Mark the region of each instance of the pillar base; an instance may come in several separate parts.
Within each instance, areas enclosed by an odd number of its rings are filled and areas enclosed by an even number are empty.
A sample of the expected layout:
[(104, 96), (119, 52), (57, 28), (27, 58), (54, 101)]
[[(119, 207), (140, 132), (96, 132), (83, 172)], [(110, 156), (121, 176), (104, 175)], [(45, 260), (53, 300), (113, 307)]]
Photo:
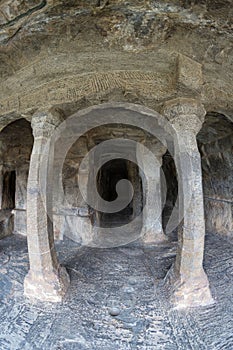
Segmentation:
[(147, 231), (143, 237), (142, 238), (144, 244), (149, 245), (157, 244), (165, 242), (169, 239), (167, 237), (163, 232), (155, 232), (151, 230), (152, 231)]
[(166, 276), (165, 280), (165, 284), (166, 288), (169, 292), (171, 301), (175, 309), (180, 309), (192, 307), (201, 307), (210, 305), (214, 303), (210, 290), (209, 285), (208, 279), (203, 269), (195, 276), (185, 278), (185, 276), (180, 276), (174, 273), (174, 265)]
[(24, 283), (24, 295), (29, 298), (33, 300), (34, 299), (42, 301), (51, 302), (61, 302), (67, 290), (70, 283), (70, 279), (68, 273), (64, 267), (59, 267), (59, 270), (56, 272), (50, 272), (42, 274), (37, 273), (37, 274), (30, 270), (25, 278)]

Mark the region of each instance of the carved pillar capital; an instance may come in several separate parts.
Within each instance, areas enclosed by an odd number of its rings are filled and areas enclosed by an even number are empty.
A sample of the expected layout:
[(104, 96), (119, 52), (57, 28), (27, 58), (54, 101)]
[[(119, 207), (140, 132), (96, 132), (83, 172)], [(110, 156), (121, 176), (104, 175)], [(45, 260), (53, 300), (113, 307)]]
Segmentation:
[[(162, 158), (165, 153), (166, 153), (167, 149), (167, 147), (163, 144), (160, 142), (155, 142), (149, 139), (146, 139), (143, 143), (143, 144), (146, 148), (147, 149), (151, 152), (152, 152), (156, 159), (158, 165), (162, 166)], [(145, 163), (145, 161), (144, 157), (146, 157), (146, 154), (142, 153), (142, 159), (143, 159)]]
[(45, 111), (39, 111), (34, 114), (32, 118), (31, 125), (33, 132), (34, 137), (37, 138), (43, 137), (48, 138), (51, 136), (55, 128), (63, 122), (64, 118), (62, 111), (54, 108), (49, 109), (51, 110)]
[(178, 98), (165, 102), (162, 111), (163, 115), (168, 119), (173, 126), (177, 132), (181, 133), (185, 132), (192, 133), (195, 135), (198, 133), (202, 126), (206, 112), (203, 106), (200, 101), (194, 99), (186, 98)]

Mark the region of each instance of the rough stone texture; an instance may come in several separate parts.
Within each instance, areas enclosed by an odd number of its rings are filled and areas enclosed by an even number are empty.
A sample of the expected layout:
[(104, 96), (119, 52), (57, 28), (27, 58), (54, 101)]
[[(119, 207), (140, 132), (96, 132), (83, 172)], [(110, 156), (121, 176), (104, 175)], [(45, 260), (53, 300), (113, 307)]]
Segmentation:
[[(120, 1), (113, 0), (106, 2), (106, 6), (97, 6), (95, 1), (81, 1), (77, 3), (57, 0), (36, 2), (22, 1), (1, 1), (1, 38), (0, 53), (2, 82), (1, 87), (1, 114), (17, 118), (20, 111), (30, 116), (37, 107), (42, 108), (46, 105), (65, 104), (68, 111), (72, 108), (71, 104), (83, 105), (102, 100), (112, 90), (119, 90), (130, 98), (149, 105), (155, 105), (159, 97), (166, 98), (174, 97), (174, 89), (180, 79), (177, 70), (180, 54), (187, 57), (203, 67), (203, 85), (199, 80), (201, 96), (207, 111), (220, 109), (232, 112), (231, 104), (232, 98), (231, 86), (232, 76), (232, 55), (231, 16), (232, 10), (230, 1), (205, 1), (199, 2), (183, 1)], [(179, 68), (180, 73), (185, 68)], [(189, 89), (186, 94), (191, 94)]]
[(11, 235), (14, 230), (14, 217), (11, 210), (1, 210), (0, 215), (0, 238), (5, 238), (3, 237)]
[(233, 207), (232, 203), (233, 193), (233, 122), (224, 116), (213, 113), (207, 115), (205, 122), (202, 129), (197, 136), (199, 147), (202, 157), (203, 184), (205, 204), (206, 230), (210, 232), (217, 232), (224, 235), (233, 236)]
[[(59, 243), (58, 248), (60, 260), (68, 269), (71, 279), (71, 286), (63, 303), (55, 305), (51, 303), (40, 303), (30, 304), (23, 296), (23, 282), (24, 276), (28, 269), (28, 258), (26, 240), (19, 236), (14, 236), (1, 240), (0, 263), (0, 293), (1, 297), (0, 310), (1, 333), (0, 346), (1, 350), (55, 350), (59, 349), (102, 350), (119, 349), (126, 350), (131, 349), (140, 350), (167, 349), (172, 350), (185, 349), (220, 350), (224, 349), (229, 350), (233, 347), (232, 329), (233, 325), (232, 314), (232, 254), (233, 250), (232, 241), (218, 235), (208, 234), (206, 240), (206, 248), (204, 264), (211, 284), (211, 288), (216, 304), (203, 308), (188, 309), (184, 312), (178, 311), (171, 307), (161, 285), (167, 271), (174, 260), (176, 251), (175, 243), (170, 242), (156, 247), (144, 247), (137, 245), (102, 250), (82, 247), (69, 240)], [(120, 312), (119, 316), (113, 317), (109, 313), (113, 306), (119, 308)]]
[[(171, 123), (175, 124), (179, 135), (176, 145), (183, 154), (183, 149), (188, 149), (195, 170), (192, 174), (181, 154), (180, 158), (185, 175), (189, 174), (195, 188), (191, 209), (185, 224), (184, 244), (187, 250), (183, 250), (182, 261), (179, 247), (176, 260), (186, 276), (192, 271), (195, 277), (196, 271), (202, 272), (202, 261), (204, 236), (203, 204), (200, 160), (195, 137), (204, 120), (204, 110), (209, 115), (223, 115), (232, 121), (232, 56), (232, 1), (213, 0), (191, 1), (187, 0), (149, 1), (130, 0), (126, 2), (117, 0), (101, 1), (91, 0), (83, 1), (43, 0), (39, 1), (1, 0), (0, 5), (0, 129), (23, 117), (35, 125), (35, 112), (48, 111), (53, 106), (53, 113), (62, 114), (64, 118), (87, 107), (106, 102), (129, 102), (148, 107), (159, 112), (163, 106), (172, 107), (168, 101), (176, 99), (178, 107), (168, 116)], [(231, 133), (209, 140), (209, 134), (222, 135), (222, 121), (208, 133), (208, 117), (198, 137), (199, 146), (202, 156), (206, 219), (207, 230), (232, 235), (232, 166)], [(48, 224), (38, 191), (38, 165), (43, 147), (40, 137), (47, 139), (56, 125), (52, 116), (39, 114), (41, 119), (35, 136), (34, 151), (31, 162), (29, 180), (36, 180), (29, 183), (28, 200), (32, 214), (29, 218), (28, 235), (33, 234), (35, 227), (42, 233), (45, 226), (50, 235), (37, 234), (29, 243), (29, 250), (38, 249), (36, 260), (34, 253), (30, 255), (32, 265), (45, 267), (48, 262), (42, 258), (43, 248), (47, 253), (50, 268), (53, 251), (53, 233)], [(1, 159), (0, 189), (3, 194), (5, 170), (7, 179), (11, 178), (10, 172), (16, 171), (16, 204), (14, 209), (12, 196), (0, 194), (1, 202), (14, 210), (16, 231), (24, 233), (25, 190), (31, 143), (24, 149), (24, 139), (18, 143), (9, 139), (9, 151), (4, 143), (0, 143)], [(55, 211), (55, 236), (62, 237), (65, 231), (73, 234), (75, 225), (80, 225), (80, 231), (89, 222), (88, 211), (81, 202), (78, 191), (71, 192), (75, 185), (75, 173), (78, 162), (74, 165), (70, 156), (64, 169), (66, 194), (79, 215), (68, 216), (66, 207), (63, 212)], [(190, 285), (201, 291), (204, 284), (206, 290), (204, 302), (210, 299), (208, 283), (204, 274), (200, 273), (199, 279)], [(55, 286), (59, 288), (59, 268), (55, 262), (55, 276), (48, 275)], [(183, 296), (187, 294), (188, 304), (194, 302), (181, 277), (180, 284), (183, 288)], [(38, 278), (46, 288), (51, 286), (42, 273)], [(31, 275), (32, 284), (26, 285), (33, 294), (36, 277)], [(181, 243), (181, 231), (179, 231), (179, 243)], [(204, 297), (199, 292), (198, 300)], [(13, 136), (18, 133), (12, 129)], [(193, 110), (189, 113), (190, 103)], [(227, 128), (233, 128), (229, 122)], [(222, 167), (227, 171), (223, 175)]]
[(202, 65), (199, 63), (194, 61), (187, 57), (183, 55), (179, 54), (178, 59), (178, 85), (180, 89), (184, 89), (185, 90), (187, 88), (191, 90), (200, 90), (203, 84), (203, 80)]

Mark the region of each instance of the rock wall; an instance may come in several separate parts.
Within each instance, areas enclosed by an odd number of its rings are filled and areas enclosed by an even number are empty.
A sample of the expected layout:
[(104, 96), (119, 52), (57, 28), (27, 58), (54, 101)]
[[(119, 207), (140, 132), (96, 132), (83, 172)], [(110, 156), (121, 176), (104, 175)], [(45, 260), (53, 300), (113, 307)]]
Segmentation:
[(233, 123), (224, 116), (213, 113), (207, 115), (204, 125), (198, 136), (199, 143), (199, 147), (202, 157), (203, 184), (204, 192), (205, 208), (206, 230), (210, 232), (214, 232), (229, 236), (233, 236)]

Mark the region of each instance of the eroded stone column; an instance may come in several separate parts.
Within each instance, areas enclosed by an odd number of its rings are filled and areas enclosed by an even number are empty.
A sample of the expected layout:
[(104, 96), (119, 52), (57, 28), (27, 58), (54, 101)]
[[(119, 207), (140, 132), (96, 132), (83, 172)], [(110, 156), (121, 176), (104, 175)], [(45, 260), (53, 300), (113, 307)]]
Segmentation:
[[(53, 166), (54, 148), (52, 144), (48, 144), (50, 137), (57, 126), (61, 123), (62, 119), (58, 113), (53, 113), (50, 111), (35, 114), (32, 119), (32, 126), (34, 138), (34, 143), (31, 156), (27, 190), (27, 236), (30, 266), (30, 270), (24, 281), (24, 292), (26, 296), (46, 301), (57, 302), (61, 300), (65, 293), (69, 284), (69, 278), (65, 269), (59, 265), (54, 245), (54, 238), (52, 218), (52, 198)], [(41, 180), (41, 168), (43, 165), (43, 183)], [(42, 192), (42, 185), (46, 190)]]
[(161, 183), (161, 176), (162, 155), (166, 152), (166, 148), (162, 145), (153, 143), (148, 141), (145, 145), (144, 151), (148, 149), (153, 153), (154, 157), (155, 164), (151, 165), (151, 157), (147, 152), (143, 152), (140, 146), (137, 150), (137, 157), (143, 167), (143, 171), (147, 178), (147, 183), (144, 184), (143, 194), (145, 201), (144, 200), (143, 219), (143, 241), (148, 244), (158, 243), (167, 239), (167, 238), (163, 231), (162, 224), (162, 206)]
[(165, 104), (163, 112), (173, 126), (174, 130), (175, 159), (179, 182), (179, 207), (181, 224), (179, 229), (178, 238), (178, 247), (176, 260), (174, 265), (167, 275), (167, 280), (172, 286), (174, 296), (174, 300), (178, 307), (195, 306), (206, 305), (213, 302), (209, 288), (209, 283), (206, 275), (203, 269), (203, 262), (205, 231), (205, 226), (203, 200), (201, 160), (196, 141), (196, 135), (200, 129), (204, 120), (205, 112), (204, 108), (198, 101), (184, 98), (170, 101)]

